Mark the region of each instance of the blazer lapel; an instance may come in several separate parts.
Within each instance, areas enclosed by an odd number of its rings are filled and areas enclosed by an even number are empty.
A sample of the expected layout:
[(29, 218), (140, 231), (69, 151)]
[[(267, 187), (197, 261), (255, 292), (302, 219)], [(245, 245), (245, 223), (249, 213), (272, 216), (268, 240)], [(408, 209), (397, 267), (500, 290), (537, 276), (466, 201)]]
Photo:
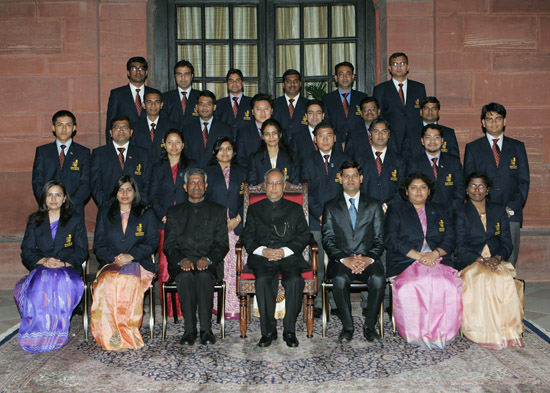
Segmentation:
[(354, 230), (352, 225), (351, 220), (347, 206), (347, 203), (344, 196), (342, 194), (339, 200), (339, 207), (342, 215), (346, 217), (346, 221), (348, 224), (349, 233), (353, 234)]

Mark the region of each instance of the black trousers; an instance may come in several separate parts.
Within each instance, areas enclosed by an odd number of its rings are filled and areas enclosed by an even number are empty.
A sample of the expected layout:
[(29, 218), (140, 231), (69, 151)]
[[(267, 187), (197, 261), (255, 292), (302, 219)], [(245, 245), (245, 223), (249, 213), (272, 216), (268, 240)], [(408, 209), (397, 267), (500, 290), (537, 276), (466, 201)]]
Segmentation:
[(199, 271), (195, 269), (191, 271), (182, 271), (177, 275), (175, 279), (182, 311), (184, 316), (184, 321), (185, 333), (196, 333), (197, 317), (197, 305), (199, 314), (200, 330), (205, 331), (211, 330), (212, 321), (213, 297), (215, 280), (215, 276), (209, 270)]
[(295, 325), (297, 317), (301, 308), (304, 285), (304, 280), (302, 276), (303, 266), (304, 262), (302, 258), (294, 255), (282, 259), (278, 261), (269, 261), (266, 257), (255, 255), (249, 255), (248, 260), (248, 266), (253, 270), (255, 277), (256, 296), (260, 313), (261, 334), (266, 335), (275, 331), (277, 323), (274, 316), (275, 312), (276, 297), (278, 292), (279, 278), (279, 273), (281, 276), (281, 282), (285, 290), (285, 316), (283, 322), (284, 332), (295, 332)]
[(353, 320), (351, 312), (350, 285), (352, 281), (357, 281), (366, 282), (368, 286), (367, 308), (367, 313), (365, 320), (364, 327), (374, 330), (376, 323), (379, 309), (384, 297), (385, 280), (384, 267), (379, 259), (366, 268), (361, 274), (353, 274), (350, 269), (342, 263), (338, 263), (336, 275), (332, 277), (333, 287), (334, 299), (340, 312), (340, 316), (344, 330), (354, 332)]

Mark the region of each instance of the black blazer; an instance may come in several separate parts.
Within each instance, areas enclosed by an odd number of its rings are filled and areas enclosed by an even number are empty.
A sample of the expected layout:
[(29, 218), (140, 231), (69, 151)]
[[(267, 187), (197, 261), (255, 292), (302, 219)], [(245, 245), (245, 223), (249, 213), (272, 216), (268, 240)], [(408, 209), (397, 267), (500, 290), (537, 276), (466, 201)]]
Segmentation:
[(346, 118), (338, 89), (324, 95), (322, 100), (325, 114), (325, 119), (323, 120), (330, 122), (335, 128), (335, 132), (337, 136), (337, 141), (341, 143), (347, 139), (347, 135), (350, 130), (364, 123), (363, 118), (362, 120), (359, 104), (362, 99), (369, 96), (366, 94), (353, 89), (349, 91), (351, 94), (348, 117)]
[[(215, 202), (229, 209), (229, 217), (234, 219), (239, 213), (242, 219), (243, 215), (243, 207), (244, 203), (243, 194), (243, 183), (246, 179), (247, 175), (247, 170), (237, 164), (233, 163), (230, 167), (230, 175), (229, 188), (226, 187), (225, 180), (221, 167), (217, 164), (208, 166), (206, 170), (208, 178), (208, 186), (205, 197), (209, 201)], [(242, 231), (242, 220), (234, 230), (236, 235), (240, 235)]]
[(400, 184), (405, 177), (407, 168), (405, 160), (399, 155), (388, 148), (382, 164), (382, 170), (380, 176), (378, 173), (375, 156), (369, 146), (365, 154), (358, 157), (358, 162), (361, 166), (363, 170), (363, 182), (361, 187), (361, 191), (383, 203), (389, 204), (393, 202), (396, 198), (400, 198), (398, 194)]
[(135, 180), (138, 186), (142, 199), (142, 204), (148, 204), (149, 185), (151, 168), (149, 161), (149, 153), (145, 150), (129, 143), (124, 169), (122, 170), (118, 157), (118, 153), (115, 149), (112, 142), (107, 143), (109, 144), (94, 149), (92, 153), (91, 168), (91, 181), (92, 195), (96, 203), (99, 208), (110, 205), (110, 194), (117, 179), (123, 175), (131, 175)]
[(29, 218), (21, 246), (21, 256), (24, 266), (30, 271), (37, 267), (37, 262), (44, 257), (53, 257), (70, 264), (72, 268), (81, 275), (82, 269), (82, 263), (88, 258), (88, 243), (85, 224), (82, 216), (74, 213), (65, 226), (59, 225), (56, 234), (55, 240), (52, 240), (49, 218), (45, 220), (42, 224), (36, 228), (33, 227)]
[[(460, 159), (460, 154), (458, 142), (456, 136), (454, 129), (441, 125), (442, 129), (442, 134), (444, 141), (441, 150), (442, 154), (448, 154)], [(408, 139), (409, 146), (408, 150), (412, 157), (419, 155), (425, 151), (425, 149), (421, 141), (422, 129), (422, 125), (419, 129), (411, 130), (411, 132), (407, 139)]]
[(465, 192), (464, 177), (461, 163), (459, 159), (451, 155), (441, 154), (438, 167), (438, 177), (436, 181), (432, 167), (432, 163), (428, 158), (425, 152), (408, 161), (407, 166), (407, 173), (417, 172), (421, 172), (427, 175), (435, 184), (435, 191), (431, 201), (445, 206), (451, 209), (455, 210), (464, 203)]
[[(309, 126), (303, 124), (293, 133), (292, 139), (290, 143), (290, 147), (299, 159), (301, 159), (309, 156), (313, 153), (318, 152), (316, 148), (310, 133)], [(333, 151), (342, 152), (342, 144), (337, 142), (333, 147)]]
[(149, 125), (147, 119), (141, 119), (133, 125), (133, 134), (130, 142), (137, 146), (150, 152), (150, 162), (152, 165), (159, 161), (160, 161), (164, 145), (164, 139), (168, 130), (174, 129), (178, 129), (178, 125), (163, 117), (159, 117), (155, 125), (154, 141), (151, 141)]
[(143, 217), (137, 217), (134, 213), (130, 213), (129, 219), (125, 233), (122, 232), (122, 222), (120, 213), (115, 214), (111, 221), (108, 215), (108, 208), (103, 208), (98, 211), (96, 226), (94, 237), (94, 251), (99, 263), (99, 268), (114, 262), (115, 258), (118, 254), (129, 254), (133, 256), (135, 261), (149, 271), (155, 272), (155, 267), (151, 255), (157, 251), (159, 243), (159, 238), (157, 224), (153, 213), (150, 209), (144, 212)]
[[(421, 252), (424, 239), (421, 223), (415, 208), (410, 202), (401, 200), (394, 203), (390, 206), (386, 214), (384, 242), (387, 249), (386, 260), (386, 276), (390, 277), (398, 275), (415, 261), (405, 255), (412, 249)], [(451, 215), (445, 207), (435, 203), (427, 202), (426, 206), (427, 226), (426, 241), (431, 250), (441, 248), (447, 252), (440, 263), (453, 266), (450, 254), (454, 251), (455, 239), (454, 227)]]
[(238, 130), (236, 139), (237, 153), (237, 163), (241, 166), (248, 167), (249, 160), (252, 155), (259, 149), (261, 141), (260, 135), (255, 120), (245, 127)]
[(493, 186), (490, 191), (491, 201), (511, 208), (515, 212), (514, 216), (510, 217), (511, 222), (523, 222), (523, 207), (526, 201), (529, 189), (530, 182), (529, 165), (524, 143), (514, 139), (504, 136), (501, 153), (500, 164), (498, 169), (492, 152), (492, 146), (484, 135), (483, 137), (467, 144), (466, 147), (464, 161), (464, 172), (465, 176), (475, 171), (484, 172), (493, 181)]
[(252, 98), (247, 96), (243, 95), (237, 110), (237, 116), (235, 119), (233, 112), (233, 102), (229, 96), (217, 100), (216, 105), (216, 109), (214, 113), (215, 118), (230, 126), (233, 134), (233, 138), (235, 141), (239, 129), (246, 127), (254, 121), (251, 111), (251, 102)]
[[(224, 277), (224, 267), (223, 260), (229, 249), (227, 226), (226, 208), (216, 203), (204, 200), (198, 204), (187, 202), (168, 208), (165, 235), (164, 252), (168, 261), (168, 269), (171, 277), (175, 278), (181, 270), (179, 263), (182, 259), (187, 258), (194, 262), (203, 257), (208, 257), (212, 262), (208, 269), (220, 280)], [(188, 223), (193, 217), (194, 209), (199, 209), (202, 222), (201, 227), (192, 227)]]
[(276, 119), (281, 125), (283, 129), (283, 136), (286, 142), (289, 144), (293, 136), (302, 125), (307, 125), (307, 121), (305, 115), (307, 100), (301, 93), (298, 101), (294, 101), (294, 111), (293, 116), (291, 119), (286, 99), (284, 95), (276, 98), (274, 101), (273, 112), (272, 118)]
[(192, 121), (185, 126), (184, 131), (185, 144), (184, 151), (185, 155), (196, 162), (199, 167), (205, 169), (212, 157), (214, 145), (219, 137), (227, 137), (231, 139), (233, 138), (232, 131), (228, 125), (216, 119), (211, 119), (212, 124), (211, 124), (208, 136), (206, 148), (204, 145), (202, 134), (203, 125), (201, 120), (198, 118)]
[(33, 164), (32, 181), (33, 193), (38, 203), (40, 198), (44, 184), (51, 180), (56, 179), (60, 181), (64, 184), (77, 212), (82, 215), (84, 206), (90, 195), (90, 150), (87, 148), (74, 142), (73, 140), (67, 152), (63, 168), (60, 167), (59, 156), (57, 151), (57, 147), (55, 142), (36, 147), (35, 159)]
[[(267, 171), (272, 168), (270, 160), (267, 151), (259, 151), (250, 156), (248, 167), (248, 180), (252, 186), (262, 183), (264, 180), (264, 176)], [(300, 168), (298, 160), (294, 156), (290, 156), (283, 150), (280, 149), (277, 157), (276, 167), (283, 171), (285, 175), (285, 180), (293, 184), (298, 184), (300, 181)]]
[(424, 84), (408, 79), (407, 84), (407, 91), (405, 99), (406, 105), (402, 105), (398, 92), (392, 80), (392, 79), (374, 86), (373, 95), (378, 101), (380, 106), (381, 116), (391, 124), (390, 142), (390, 146), (405, 158), (410, 158), (412, 154), (408, 151), (409, 143), (406, 138), (416, 130), (422, 127), (422, 119), (420, 116), (420, 102), (426, 97), (426, 93)]
[[(146, 117), (146, 113), (144, 109), (141, 110), (141, 115), (139, 116), (136, 108), (135, 103), (130, 86), (127, 84), (111, 90), (108, 102), (106, 120), (106, 143), (110, 143), (112, 139), (110, 135), (111, 126), (111, 122), (114, 117), (121, 115), (127, 115), (130, 121), (132, 127), (139, 119), (143, 119)], [(149, 86), (145, 86), (144, 95), (152, 89)]]
[(371, 144), (369, 134), (367, 130), (367, 126), (363, 121), (363, 123), (352, 129), (348, 131), (345, 147), (345, 152), (356, 161), (359, 161), (363, 156), (369, 152), (371, 148)]
[(311, 230), (316, 231), (321, 231), (320, 217), (322, 216), (325, 203), (336, 197), (342, 190), (338, 177), (339, 170), (343, 162), (350, 159), (346, 154), (333, 150), (329, 162), (329, 170), (327, 175), (323, 156), (321, 152), (315, 151), (302, 159), (301, 164), (301, 179), (308, 180), (308, 191), (309, 225)]
[(469, 201), (456, 211), (455, 220), (455, 227), (457, 243), (456, 254), (457, 259), (456, 266), (457, 269), (462, 269), (475, 262), (480, 255), (486, 243), (492, 256), (500, 255), (503, 261), (507, 261), (513, 249), (508, 216), (504, 207), (487, 201), (485, 207), (487, 223), (487, 230), (485, 230), (476, 208), (470, 201)]
[(178, 88), (166, 92), (162, 94), (164, 104), (160, 114), (167, 117), (171, 121), (176, 124), (178, 129), (184, 129), (185, 124), (189, 122), (194, 118), (200, 116), (196, 110), (196, 105), (198, 101), (199, 91), (192, 88), (187, 99), (186, 110), (184, 115), (181, 104), (181, 96)]
[(384, 236), (384, 214), (378, 201), (362, 193), (359, 197), (359, 205), (355, 230), (353, 229), (346, 201), (342, 192), (340, 195), (325, 204), (323, 214), (322, 237), (323, 246), (329, 258), (327, 270), (328, 277), (332, 277), (336, 275), (340, 259), (360, 254), (371, 258), (375, 261), (379, 259), (384, 250), (383, 240)]

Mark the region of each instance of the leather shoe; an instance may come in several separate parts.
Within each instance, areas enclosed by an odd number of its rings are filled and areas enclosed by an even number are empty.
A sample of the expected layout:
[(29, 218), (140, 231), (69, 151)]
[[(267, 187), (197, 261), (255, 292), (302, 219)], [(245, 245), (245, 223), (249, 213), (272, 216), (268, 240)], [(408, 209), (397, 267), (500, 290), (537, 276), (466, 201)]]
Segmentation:
[(334, 316), (338, 316), (338, 317), (340, 316), (340, 312), (337, 308), (333, 308), (332, 310), (331, 308), (330, 314)]
[(200, 334), (200, 343), (203, 345), (211, 345), (215, 344), (216, 340), (216, 339), (212, 331), (210, 330), (208, 331), (201, 331)]
[(322, 314), (322, 309), (320, 308), (314, 308), (314, 318), (317, 319), (321, 318)]
[(180, 344), (183, 345), (189, 346), (193, 345), (195, 341), (197, 336), (196, 333), (185, 333), (180, 340)]
[(351, 331), (342, 330), (338, 338), (338, 341), (341, 343), (345, 342), (349, 342), (352, 340), (353, 336), (353, 332)]
[(299, 345), (298, 339), (297, 338), (294, 332), (287, 332), (283, 333), (283, 339), (286, 343), (288, 347), (298, 347)]
[(380, 335), (378, 333), (375, 329), (373, 330), (366, 327), (364, 327), (363, 330), (363, 334), (366, 340), (370, 342), (374, 341), (376, 339), (380, 339)]
[(276, 332), (274, 333), (269, 333), (266, 335), (262, 335), (258, 344), (259, 347), (268, 347), (271, 345), (272, 341), (277, 339), (277, 334)]

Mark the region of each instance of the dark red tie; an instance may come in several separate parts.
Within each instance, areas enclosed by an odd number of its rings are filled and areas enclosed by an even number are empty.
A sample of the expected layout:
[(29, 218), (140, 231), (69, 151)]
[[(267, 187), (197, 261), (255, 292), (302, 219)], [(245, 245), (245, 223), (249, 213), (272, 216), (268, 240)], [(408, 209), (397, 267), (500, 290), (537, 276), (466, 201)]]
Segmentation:
[(138, 115), (138, 118), (141, 114), (142, 106), (142, 102), (139, 93), (141, 89), (136, 89), (136, 93), (135, 104)]
[(124, 170), (124, 154), (125, 148), (117, 148), (119, 152), (118, 157), (122, 170)]
[(376, 154), (376, 162), (378, 174), (380, 177), (382, 169), (382, 165), (381, 154), (383, 153), (378, 151), (374, 154)]
[(289, 105), (288, 107), (291, 120), (292, 119), (294, 112), (294, 107), (293, 102), (296, 100), (292, 99), (289, 99)]
[(329, 161), (330, 155), (326, 154), (327, 155), (323, 155), (324, 159), (324, 161), (326, 173), (328, 176), (329, 170)]
[(492, 146), (493, 153), (496, 163), (497, 168), (499, 167), (501, 151), (498, 145), (498, 142), (500, 138), (497, 138), (493, 139), (493, 148)]
[(152, 143), (154, 139), (155, 128), (156, 124), (155, 123), (151, 123), (151, 127), (150, 134)]
[(203, 141), (205, 149), (207, 144), (208, 138), (208, 122), (204, 122), (204, 127), (202, 133)]
[(238, 97), (233, 97), (233, 110), (234, 118), (237, 118), (238, 106)]
[(64, 151), (66, 147), (66, 145), (61, 145), (61, 152), (59, 156), (60, 163), (60, 167), (63, 168), (64, 163), (65, 159), (66, 156)]
[(348, 97), (349, 93), (342, 93), (343, 97), (344, 97), (342, 102), (345, 116), (347, 119), (349, 112), (349, 105), (347, 99), (347, 95)]
[(404, 93), (402, 87), (403, 87), (403, 83), (400, 83), (398, 84), (399, 88), (399, 94), (401, 101), (402, 105), (405, 106), (405, 102)]
[(438, 175), (437, 162), (437, 158), (432, 158), (432, 162), (433, 162), (432, 168), (434, 173), (435, 178), (437, 181)]
[(182, 92), (183, 96), (181, 100), (182, 112), (184, 116), (185, 116), (187, 101), (187, 92), (183, 91), (185, 92)]

